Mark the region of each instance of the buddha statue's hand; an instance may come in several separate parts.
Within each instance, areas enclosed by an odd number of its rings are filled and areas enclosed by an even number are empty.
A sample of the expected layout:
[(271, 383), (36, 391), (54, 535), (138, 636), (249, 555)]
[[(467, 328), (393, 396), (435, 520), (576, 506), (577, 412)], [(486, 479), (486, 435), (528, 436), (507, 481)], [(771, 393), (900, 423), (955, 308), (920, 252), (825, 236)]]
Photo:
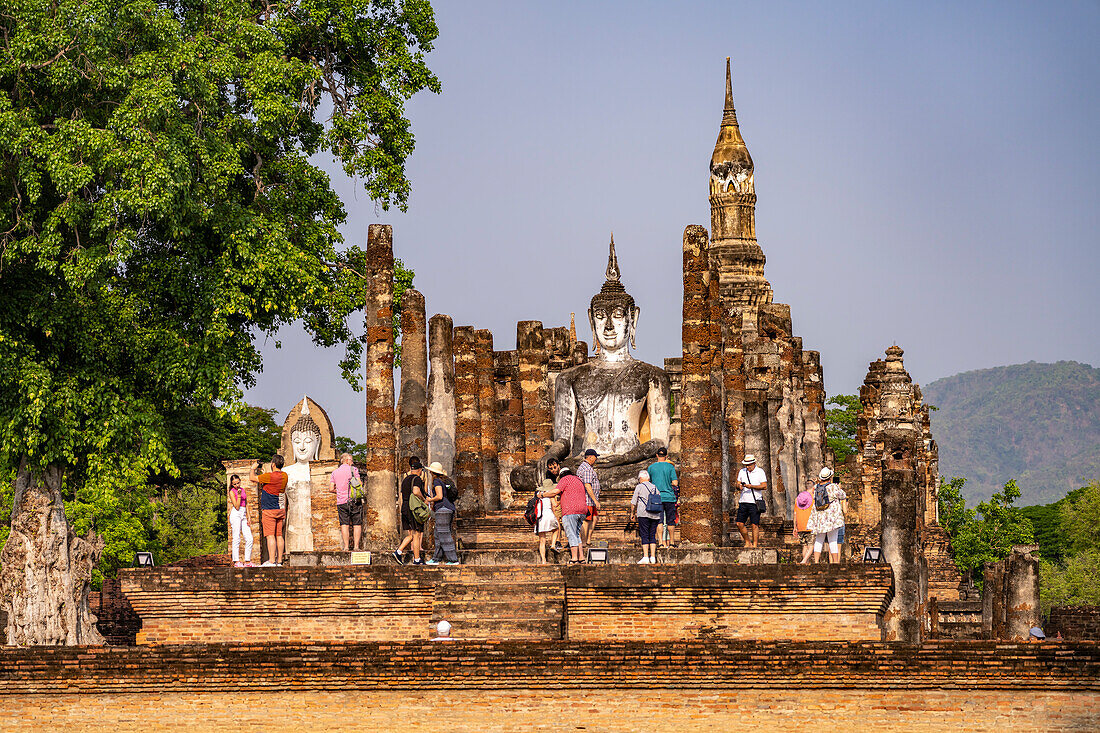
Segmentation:
[(632, 448), (624, 453), (620, 454), (609, 455), (605, 457), (600, 457), (597, 461), (597, 465), (608, 467), (632, 463), (655, 457), (658, 449), (665, 446), (664, 441), (657, 439), (652, 439)]

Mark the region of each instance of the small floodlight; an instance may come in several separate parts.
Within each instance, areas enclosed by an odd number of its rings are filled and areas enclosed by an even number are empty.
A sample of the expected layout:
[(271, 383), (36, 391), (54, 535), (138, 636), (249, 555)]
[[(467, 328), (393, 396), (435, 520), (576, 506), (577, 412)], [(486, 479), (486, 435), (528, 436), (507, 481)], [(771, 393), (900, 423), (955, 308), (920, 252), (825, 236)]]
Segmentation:
[(154, 567), (154, 560), (152, 552), (139, 552), (141, 551), (135, 553), (134, 567)]
[(587, 551), (587, 561), (590, 563), (598, 563), (607, 564), (609, 561), (609, 555), (608, 544), (606, 540), (601, 540), (596, 546), (590, 547)]
[(868, 564), (883, 563), (882, 552), (880, 547), (867, 546), (863, 556), (863, 563)]

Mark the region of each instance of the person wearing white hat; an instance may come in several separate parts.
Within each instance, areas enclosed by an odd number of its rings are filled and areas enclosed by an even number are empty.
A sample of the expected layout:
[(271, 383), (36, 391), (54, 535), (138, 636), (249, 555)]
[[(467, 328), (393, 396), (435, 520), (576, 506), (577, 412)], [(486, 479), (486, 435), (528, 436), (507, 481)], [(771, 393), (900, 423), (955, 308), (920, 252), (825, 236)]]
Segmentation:
[[(758, 502), (763, 502), (763, 493), (767, 488), (767, 478), (764, 471), (756, 466), (756, 460), (754, 454), (747, 454), (742, 462), (743, 468), (737, 472), (736, 483), (741, 492), (739, 500), (736, 521), (737, 528), (748, 548), (755, 548), (759, 546), (761, 509)], [(752, 527), (752, 536), (751, 540), (746, 524)]]
[(427, 491), (427, 500), (434, 514), (434, 531), (435, 549), (432, 558), (427, 561), (427, 565), (436, 565), (445, 560), (448, 565), (459, 565), (452, 528), (452, 522), (456, 508), (450, 497), (454, 495), (453, 490), (453, 483), (444, 473), (441, 463), (437, 461), (426, 467), (429, 487)]
[(826, 541), (828, 541), (830, 559), (832, 563), (840, 563), (839, 531), (844, 527), (844, 503), (847, 497), (839, 485), (832, 481), (833, 471), (827, 467), (823, 467), (819, 473), (819, 480), (811, 485), (814, 501), (809, 520), (807, 524), (809, 531), (814, 534), (814, 562), (818, 563)]

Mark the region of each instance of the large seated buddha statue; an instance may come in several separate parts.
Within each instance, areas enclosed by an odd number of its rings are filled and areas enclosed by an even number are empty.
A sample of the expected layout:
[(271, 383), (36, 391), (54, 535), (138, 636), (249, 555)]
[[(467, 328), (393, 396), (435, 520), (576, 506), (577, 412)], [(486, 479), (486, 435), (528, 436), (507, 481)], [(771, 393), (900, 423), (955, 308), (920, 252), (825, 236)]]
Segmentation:
[(614, 242), (612, 238), (604, 285), (591, 301), (588, 314), (596, 345), (596, 354), (588, 362), (562, 371), (556, 379), (554, 394), (554, 443), (547, 454), (560, 458), (576, 458), (592, 447), (599, 455), (596, 467), (631, 466), (651, 459), (659, 448), (668, 446), (670, 419), (670, 380), (663, 369), (636, 359), (631, 355), (640, 309), (621, 283)]

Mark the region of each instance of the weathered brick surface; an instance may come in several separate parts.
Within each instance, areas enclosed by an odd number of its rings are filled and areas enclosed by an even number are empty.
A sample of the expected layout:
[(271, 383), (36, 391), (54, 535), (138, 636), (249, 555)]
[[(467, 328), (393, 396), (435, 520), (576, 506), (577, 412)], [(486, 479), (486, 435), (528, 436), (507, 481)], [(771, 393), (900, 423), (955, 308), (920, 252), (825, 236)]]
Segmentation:
[(1028, 704), (1027, 690), (1100, 692), (1100, 646), (1094, 643), (1024, 644), (981, 642), (931, 642), (920, 647), (885, 643), (833, 642), (754, 642), (721, 640), (649, 643), (645, 642), (459, 641), (447, 643), (432, 642), (324, 644), (226, 644), (137, 647), (49, 647), (0, 649), (0, 694), (294, 690), (467, 690), (568, 689), (582, 694), (590, 690), (672, 689), (873, 690), (1011, 690), (1023, 706)]
[(1044, 631), (1051, 638), (1060, 632), (1066, 640), (1077, 640), (1100, 641), (1100, 606), (1064, 606), (1051, 608), (1049, 619)]
[(827, 696), (818, 691), (754, 690), (751, 695), (712, 689), (647, 690), (643, 705), (636, 696), (617, 690), (564, 691), (543, 688), (488, 691), (449, 690), (446, 696), (399, 691), (345, 692), (228, 692), (66, 695), (23, 695), (7, 697), (0, 713), (0, 726), (7, 730), (73, 729), (119, 731), (164, 729), (198, 731), (361, 729), (391, 731), (399, 720), (403, 731), (438, 730), (443, 720), (448, 733), (482, 733), (487, 730), (519, 730), (682, 731), (686, 733), (712, 733), (716, 730), (772, 731), (805, 725), (807, 720), (827, 720), (829, 725), (844, 730), (992, 731), (1095, 730), (1100, 726), (1100, 697), (1087, 692), (1031, 692), (1025, 702), (1012, 691), (925, 690), (917, 697), (906, 691), (829, 690)]
[(880, 640), (878, 618), (892, 597), (892, 577), (888, 566), (688, 565), (641, 567), (631, 564), (606, 566), (477, 566), (420, 568), (384, 566), (298, 566), (279, 568), (124, 569), (120, 572), (122, 589), (143, 623), (138, 644), (247, 642), (404, 640), (426, 638), (433, 623), (444, 618), (463, 627), (466, 638), (598, 640), (632, 638), (681, 639), (718, 637), (768, 639)]

